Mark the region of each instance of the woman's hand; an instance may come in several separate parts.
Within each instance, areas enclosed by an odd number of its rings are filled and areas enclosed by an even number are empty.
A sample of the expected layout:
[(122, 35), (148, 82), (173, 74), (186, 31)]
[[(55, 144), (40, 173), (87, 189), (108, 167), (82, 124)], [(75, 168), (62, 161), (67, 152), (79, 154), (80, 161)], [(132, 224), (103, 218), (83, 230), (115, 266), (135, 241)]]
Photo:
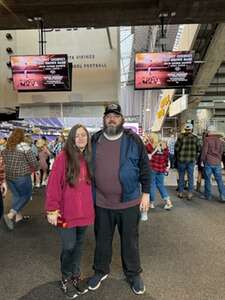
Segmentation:
[(140, 210), (144, 212), (147, 212), (149, 209), (149, 194), (145, 193), (143, 193), (142, 196), (140, 206)]
[(57, 210), (55, 211), (53, 211), (47, 212), (47, 219), (49, 223), (55, 226), (57, 226), (57, 221), (60, 216), (61, 218), (61, 215), (59, 211)]

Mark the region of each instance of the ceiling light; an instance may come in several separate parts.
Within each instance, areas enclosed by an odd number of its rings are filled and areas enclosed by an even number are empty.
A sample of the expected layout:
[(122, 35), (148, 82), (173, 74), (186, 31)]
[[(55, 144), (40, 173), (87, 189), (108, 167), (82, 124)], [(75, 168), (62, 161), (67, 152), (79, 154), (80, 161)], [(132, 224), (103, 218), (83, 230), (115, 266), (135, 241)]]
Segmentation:
[(6, 50), (6, 51), (8, 54), (12, 54), (13, 52), (12, 48), (11, 47), (7, 47)]
[(34, 21), (42, 21), (42, 17), (34, 17), (34, 19), (33, 17)]
[(11, 40), (13, 39), (12, 35), (9, 33), (6, 34), (6, 39)]

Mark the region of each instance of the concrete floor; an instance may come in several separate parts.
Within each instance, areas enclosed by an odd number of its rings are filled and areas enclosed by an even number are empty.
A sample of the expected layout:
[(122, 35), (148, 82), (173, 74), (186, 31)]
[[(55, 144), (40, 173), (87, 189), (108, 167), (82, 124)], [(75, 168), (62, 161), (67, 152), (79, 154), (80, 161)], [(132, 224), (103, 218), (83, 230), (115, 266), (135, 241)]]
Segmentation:
[[(176, 199), (175, 187), (171, 187), (169, 191), (174, 203), (174, 209), (170, 212), (162, 210), (162, 204), (158, 199), (156, 208), (149, 213), (149, 220), (140, 224), (140, 244), (142, 263), (144, 271), (143, 276), (147, 290), (146, 294), (142, 296), (135, 296), (125, 281), (122, 272), (119, 252), (120, 248), (118, 234), (115, 235), (112, 266), (110, 278), (104, 282), (99, 290), (80, 296), (80, 299), (132, 300), (138, 298), (152, 300), (225, 300), (225, 205), (214, 200), (212, 201), (200, 200), (198, 195), (191, 201)], [(43, 189), (36, 190), (32, 199), (24, 212), (33, 215), (29, 223), (17, 226), (13, 232), (9, 232), (1, 220), (0, 229), (1, 244), (0, 249), (0, 300), (50, 300), (65, 299), (57, 285), (60, 277), (59, 266), (59, 259), (60, 247), (58, 235), (55, 229), (48, 225), (43, 213), (43, 203), (44, 193)], [(94, 246), (93, 228), (89, 228), (86, 238), (82, 263), (83, 276), (88, 276), (92, 275), (92, 266)], [(6, 202), (8, 207), (10, 198)]]

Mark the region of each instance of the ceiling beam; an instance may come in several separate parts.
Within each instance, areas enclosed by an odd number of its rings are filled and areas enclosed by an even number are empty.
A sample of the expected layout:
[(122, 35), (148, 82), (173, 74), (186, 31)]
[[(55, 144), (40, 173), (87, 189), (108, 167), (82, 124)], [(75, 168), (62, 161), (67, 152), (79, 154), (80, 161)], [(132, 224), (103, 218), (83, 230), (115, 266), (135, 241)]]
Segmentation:
[(214, 35), (208, 48), (206, 54), (204, 58), (205, 63), (201, 65), (198, 72), (191, 90), (191, 94), (195, 94), (200, 96), (193, 96), (189, 97), (189, 107), (192, 108), (196, 107), (206, 93), (208, 88), (216, 73), (224, 59), (225, 47), (225, 22), (218, 25)]

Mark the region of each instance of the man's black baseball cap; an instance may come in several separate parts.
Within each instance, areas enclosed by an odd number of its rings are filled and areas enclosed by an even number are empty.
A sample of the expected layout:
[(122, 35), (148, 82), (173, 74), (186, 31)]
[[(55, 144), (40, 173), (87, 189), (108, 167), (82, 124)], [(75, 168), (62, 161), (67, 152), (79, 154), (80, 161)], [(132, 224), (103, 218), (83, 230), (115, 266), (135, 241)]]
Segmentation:
[(106, 115), (110, 113), (114, 113), (122, 116), (121, 110), (121, 106), (118, 104), (113, 104), (115, 103), (111, 104), (110, 104), (106, 106), (105, 110), (104, 115)]

